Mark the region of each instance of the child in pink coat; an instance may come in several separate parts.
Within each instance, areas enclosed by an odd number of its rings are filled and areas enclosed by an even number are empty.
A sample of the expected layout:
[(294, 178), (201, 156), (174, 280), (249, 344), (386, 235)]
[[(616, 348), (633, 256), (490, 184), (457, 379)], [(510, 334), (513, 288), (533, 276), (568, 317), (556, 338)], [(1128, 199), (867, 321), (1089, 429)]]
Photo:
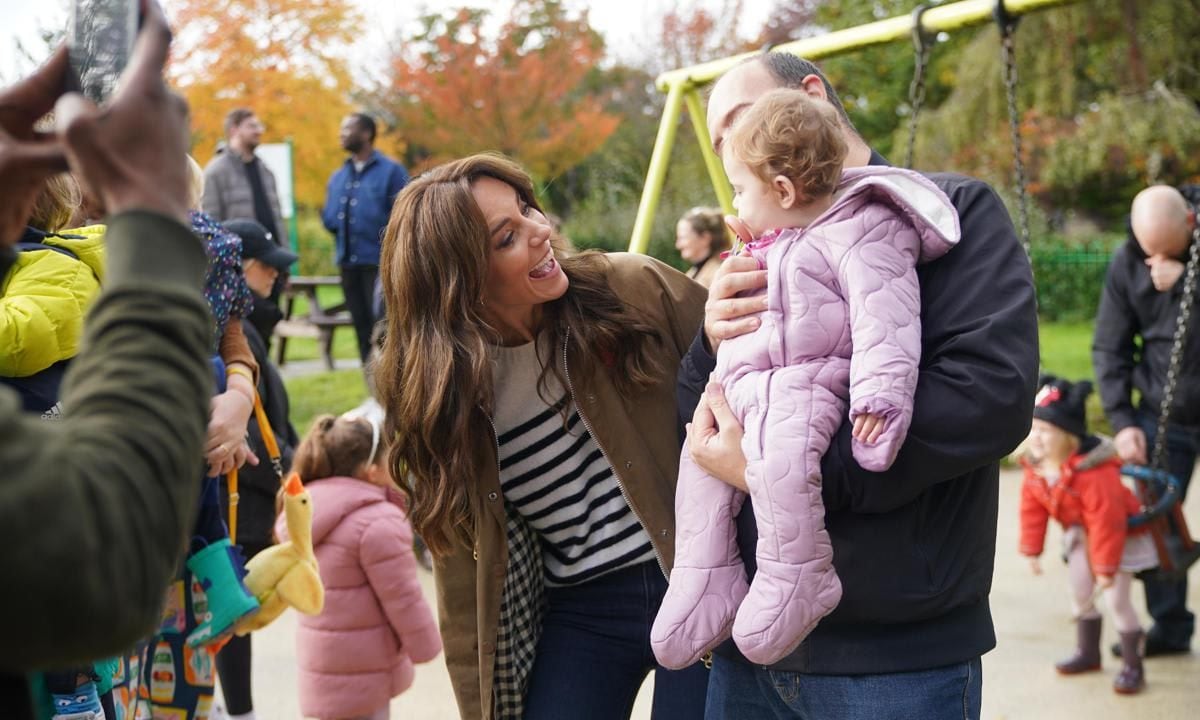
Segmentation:
[[(414, 664), (436, 659), (442, 647), (435, 619), (423, 596), (413, 550), (413, 537), (401, 498), (386, 467), (378, 423), (365, 417), (320, 416), (296, 451), (293, 468), (300, 476), (313, 501), (312, 541), (325, 591), (324, 611), (317, 616), (300, 616), (297, 638), (300, 704), (303, 715), (324, 720), (387, 719), (390, 699), (405, 691), (414, 681)], [(282, 515), (275, 525), (281, 542), (289, 539)]]

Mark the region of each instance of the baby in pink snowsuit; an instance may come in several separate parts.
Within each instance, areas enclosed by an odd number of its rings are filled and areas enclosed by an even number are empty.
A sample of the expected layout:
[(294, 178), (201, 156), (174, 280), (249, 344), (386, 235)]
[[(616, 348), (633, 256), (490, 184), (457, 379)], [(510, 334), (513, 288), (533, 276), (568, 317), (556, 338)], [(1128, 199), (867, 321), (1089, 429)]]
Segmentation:
[(958, 215), (948, 199), (931, 181), (911, 171), (879, 166), (841, 170), (847, 149), (834, 108), (798, 90), (775, 90), (763, 96), (737, 121), (722, 150), (725, 170), (733, 186), (739, 218), (731, 223), (767, 272), (768, 307), (757, 330), (720, 345), (714, 375), (743, 426), (746, 478), (758, 526), (757, 573), (750, 585), (738, 550), (734, 521), (746, 496), (697, 467), (684, 447), (676, 496), (676, 555), (668, 590), (650, 636), (658, 662), (669, 668), (687, 667), (731, 635), (749, 661), (768, 666), (791, 653), (841, 598), (841, 584), (834, 570), (821, 495), (820, 461), (848, 411), (854, 426), (852, 451), (857, 462), (869, 471), (889, 468), (908, 433), (921, 350), (920, 292), (914, 267), (944, 255), (959, 239)]

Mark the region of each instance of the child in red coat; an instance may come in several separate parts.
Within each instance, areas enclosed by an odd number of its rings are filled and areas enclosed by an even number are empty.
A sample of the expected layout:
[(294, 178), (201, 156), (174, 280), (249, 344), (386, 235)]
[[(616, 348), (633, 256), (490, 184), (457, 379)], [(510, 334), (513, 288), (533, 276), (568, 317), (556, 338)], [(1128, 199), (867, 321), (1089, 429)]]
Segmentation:
[(1100, 669), (1101, 616), (1096, 607), (1097, 586), (1102, 589), (1120, 636), (1124, 663), (1114, 682), (1114, 691), (1124, 694), (1140, 692), (1145, 684), (1141, 653), (1142, 629), (1130, 599), (1132, 573), (1157, 565), (1155, 546), (1144, 532), (1127, 530), (1127, 519), (1140, 511), (1140, 503), (1120, 479), (1121, 464), (1111, 443), (1087, 434), (1085, 402), (1093, 387), (1086, 381), (1072, 383), (1047, 375), (1036, 398), (1027, 456), (1022, 460), (1025, 470), (1020, 507), (1020, 552), (1029, 557), (1033, 574), (1041, 574), (1040, 561), (1048, 521), (1052, 516), (1064, 527), (1063, 550), (1067, 563), (1077, 627), (1077, 648), (1073, 656), (1056, 664), (1056, 669), (1066, 676)]

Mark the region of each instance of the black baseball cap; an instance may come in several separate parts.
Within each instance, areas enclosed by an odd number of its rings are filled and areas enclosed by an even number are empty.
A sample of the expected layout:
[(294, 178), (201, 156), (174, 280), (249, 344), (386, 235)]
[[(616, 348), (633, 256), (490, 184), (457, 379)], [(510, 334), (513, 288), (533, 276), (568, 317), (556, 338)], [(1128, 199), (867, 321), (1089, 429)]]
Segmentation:
[(260, 223), (252, 219), (232, 219), (222, 224), (225, 229), (241, 238), (243, 243), (242, 254), (243, 259), (254, 259), (271, 266), (284, 273), (298, 258), (296, 254), (276, 243), (271, 233)]

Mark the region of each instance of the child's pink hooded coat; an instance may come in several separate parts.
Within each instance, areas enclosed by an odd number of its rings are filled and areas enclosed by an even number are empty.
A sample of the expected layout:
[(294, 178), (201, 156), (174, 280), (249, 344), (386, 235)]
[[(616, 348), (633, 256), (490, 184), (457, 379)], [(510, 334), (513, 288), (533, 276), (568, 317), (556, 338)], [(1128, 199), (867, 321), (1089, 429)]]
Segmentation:
[(853, 442), (854, 457), (866, 469), (880, 471), (889, 468), (908, 432), (920, 358), (920, 291), (914, 267), (946, 254), (960, 238), (958, 215), (947, 197), (929, 180), (914, 172), (886, 166), (845, 170), (832, 206), (807, 228), (772, 231), (750, 245), (751, 252), (767, 269), (768, 306), (756, 331), (721, 344), (713, 379), (722, 382), (730, 408), (742, 423), (747, 482), (758, 526), (757, 575), (749, 586), (737, 546), (734, 522), (745, 496), (701, 470), (683, 449), (676, 499), (676, 554), (670, 585), (651, 634), (655, 654), (664, 667), (686, 667), (732, 634), (741, 652), (755, 664), (769, 665), (789, 654), (841, 598), (841, 585), (834, 571), (821, 494), (820, 460), (844, 419), (873, 412), (887, 419), (886, 431), (873, 446)]
[[(398, 491), (375, 486), (354, 478), (334, 477), (306, 483), (314, 508), (312, 540), (325, 590), (324, 610), (317, 616), (300, 616), (297, 637), (300, 709), (306, 717), (341, 718), (371, 714), (413, 683), (414, 664), (435, 659), (442, 649), (438, 628), (418, 582), (418, 569), (412, 548), (413, 536)], [(282, 515), (275, 525), (281, 542), (289, 539)]]

